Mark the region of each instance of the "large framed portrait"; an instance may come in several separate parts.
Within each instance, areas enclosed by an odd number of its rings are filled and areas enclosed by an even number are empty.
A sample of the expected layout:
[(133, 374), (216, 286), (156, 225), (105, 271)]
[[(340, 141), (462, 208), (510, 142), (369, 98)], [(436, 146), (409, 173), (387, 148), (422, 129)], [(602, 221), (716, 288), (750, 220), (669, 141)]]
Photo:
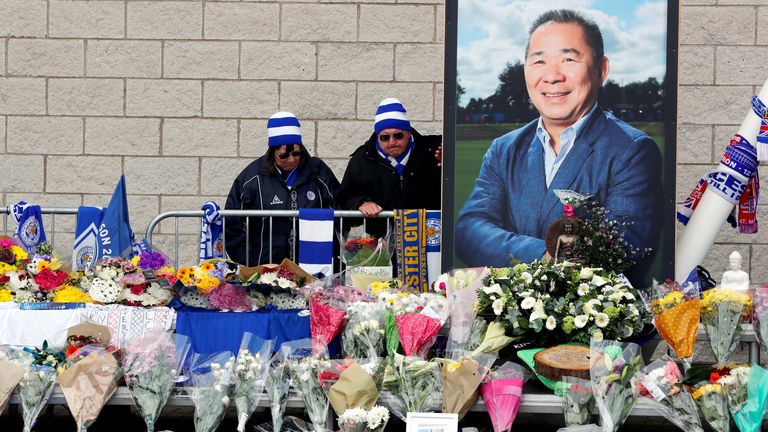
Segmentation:
[(553, 190), (568, 190), (596, 197), (612, 213), (630, 218), (639, 247), (653, 249), (653, 255), (643, 273), (666, 278), (674, 272), (675, 162), (678, 0), (557, 0), (542, 2), (535, 0), (448, 0), (446, 6), (445, 136), (442, 258), (445, 268), (501, 265), (512, 260), (529, 261), (541, 254), (545, 234), (552, 221), (564, 216)]

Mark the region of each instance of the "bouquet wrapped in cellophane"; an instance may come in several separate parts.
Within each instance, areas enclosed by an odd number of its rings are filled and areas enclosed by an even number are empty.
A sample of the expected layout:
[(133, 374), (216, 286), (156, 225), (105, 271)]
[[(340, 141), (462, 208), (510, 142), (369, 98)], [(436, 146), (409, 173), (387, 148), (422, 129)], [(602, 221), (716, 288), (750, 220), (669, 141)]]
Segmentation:
[(318, 376), (320, 383), (325, 391), (330, 404), (338, 417), (349, 409), (356, 408), (370, 409), (374, 406), (378, 399), (382, 384), (385, 362), (380, 358), (354, 360), (349, 357), (342, 360), (329, 360), (329, 367), (322, 371)]
[(652, 400), (655, 409), (671, 422), (685, 431), (692, 432), (704, 432), (700, 421), (697, 406), (691, 395), (681, 383), (683, 376), (676, 363), (665, 355), (644, 368), (640, 373), (640, 394)]
[(124, 344), (122, 365), (126, 384), (136, 407), (145, 423), (149, 432), (154, 431), (156, 422), (171, 393), (186, 357), (190, 346), (190, 341), (186, 336), (179, 334), (172, 334), (159, 330), (151, 332), (145, 337), (129, 341)]
[(615, 432), (619, 429), (635, 406), (639, 393), (639, 388), (636, 375), (643, 367), (643, 359), (638, 353), (638, 345), (631, 343), (621, 343), (614, 341), (593, 341), (591, 345), (591, 356), (590, 377), (595, 401), (600, 417), (603, 432)]
[(389, 361), (385, 370), (383, 386), (386, 391), (386, 397), (382, 402), (388, 407), (390, 412), (405, 422), (408, 412), (434, 412), (440, 410), (442, 391), (438, 363), (431, 361), (427, 361), (417, 357), (407, 357), (396, 353)]
[(190, 376), (191, 385), (187, 390), (195, 407), (194, 422), (196, 432), (212, 432), (216, 430), (224, 416), (230, 404), (230, 395), (233, 385), (235, 358), (229, 351), (204, 355), (194, 354), (191, 360)]
[(743, 318), (748, 319), (751, 314), (751, 301), (748, 294), (724, 288), (716, 288), (702, 292), (701, 307), (701, 321), (706, 330), (710, 345), (718, 363), (723, 364), (734, 351), (741, 338), (743, 332), (741, 324)]
[(19, 394), (21, 401), (24, 426), (24, 432), (30, 432), (37, 418), (50, 397), (57, 377), (57, 371), (65, 363), (65, 353), (61, 350), (49, 347), (47, 341), (44, 341), (41, 348), (24, 348), (24, 350), (32, 355), (34, 359), (19, 382)]
[(702, 416), (715, 432), (728, 432), (730, 429), (730, 412), (728, 408), (728, 401), (724, 387), (720, 384), (706, 382), (702, 382), (695, 386), (692, 396), (698, 406)]
[(523, 366), (511, 362), (507, 362), (494, 369), (487, 374), (480, 389), (480, 394), (485, 404), (495, 432), (501, 432), (510, 431), (517, 414), (522, 398), (522, 389), (530, 374)]
[(760, 344), (764, 350), (768, 352), (768, 284), (756, 289), (752, 293), (753, 315), (752, 321), (755, 334)]
[(747, 397), (746, 402), (742, 404), (736, 412), (732, 412), (733, 419), (741, 432), (759, 432), (764, 421), (768, 407), (768, 370), (765, 369), (758, 365), (752, 365), (749, 372), (748, 379)]
[(566, 427), (588, 424), (591, 417), (593, 408), (595, 404), (591, 382), (588, 380), (570, 376), (563, 376), (563, 380), (565, 384), (563, 392), (563, 406), (564, 418)]
[(243, 336), (237, 358), (235, 369), (235, 384), (234, 395), (238, 418), (237, 431), (244, 432), (246, 423), (258, 406), (264, 395), (263, 391), (265, 384), (266, 376), (269, 372), (269, 366), (274, 344), (272, 340), (264, 340), (247, 331)]
[(477, 348), (482, 341), (488, 324), (484, 319), (477, 317), (477, 312), (473, 306), (477, 300), (477, 290), (482, 287), (483, 281), (489, 273), (489, 268), (458, 270), (441, 275), (434, 284), (434, 291), (439, 292), (444, 292), (448, 300), (448, 308), (451, 325), (449, 335), (448, 348), (471, 351)]
[(292, 385), (302, 398), (305, 408), (315, 432), (324, 432), (329, 407), (329, 403), (319, 379), (319, 374), (330, 366), (326, 352), (316, 354), (317, 345), (312, 340), (304, 339), (296, 341), (292, 341), (282, 344), (290, 353), (288, 361)]
[(284, 421), (284, 414), (287, 403), (290, 386), (290, 379), (288, 357), (290, 353), (290, 348), (284, 343), (280, 350), (273, 355), (269, 363), (269, 370), (265, 382), (265, 388), (270, 404), (270, 410), (272, 422), (272, 430), (277, 432), (282, 430), (282, 426)]
[(385, 323), (386, 309), (383, 304), (376, 302), (366, 302), (360, 301), (349, 304), (346, 310), (348, 321), (342, 336), (342, 344), (344, 355), (353, 358), (377, 358), (383, 354), (385, 346)]

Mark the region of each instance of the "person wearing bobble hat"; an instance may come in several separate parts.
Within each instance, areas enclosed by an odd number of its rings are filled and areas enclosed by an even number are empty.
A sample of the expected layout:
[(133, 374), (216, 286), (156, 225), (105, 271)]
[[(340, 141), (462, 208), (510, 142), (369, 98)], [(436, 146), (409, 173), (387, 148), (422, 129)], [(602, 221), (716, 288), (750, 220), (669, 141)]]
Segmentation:
[[(347, 166), (337, 197), (337, 207), (361, 211), (365, 217), (375, 217), (383, 210), (427, 208), (433, 210), (441, 208), (441, 177), (442, 137), (438, 135), (422, 135), (412, 128), (405, 109), (399, 100), (392, 98), (385, 98), (378, 106), (375, 117), (374, 132), (367, 141), (353, 152)], [(372, 220), (366, 225), (370, 234), (381, 236), (386, 233), (386, 220)]]
[[(310, 156), (302, 141), (299, 120), (290, 112), (278, 112), (270, 117), (267, 123), (268, 135), (268, 147), (266, 153), (248, 165), (235, 179), (227, 199), (225, 209), (294, 210), (301, 208), (331, 208), (339, 185), (338, 181), (330, 168), (319, 158)], [(232, 260), (248, 266), (280, 262), (285, 258), (298, 257), (298, 251), (294, 251), (295, 247), (292, 222), (290, 218), (273, 218), (271, 232), (268, 218), (252, 217), (249, 223), (249, 249), (246, 254), (246, 218), (230, 217), (226, 220), (225, 243), (226, 251)], [(271, 241), (271, 260), (270, 255), (270, 237)]]

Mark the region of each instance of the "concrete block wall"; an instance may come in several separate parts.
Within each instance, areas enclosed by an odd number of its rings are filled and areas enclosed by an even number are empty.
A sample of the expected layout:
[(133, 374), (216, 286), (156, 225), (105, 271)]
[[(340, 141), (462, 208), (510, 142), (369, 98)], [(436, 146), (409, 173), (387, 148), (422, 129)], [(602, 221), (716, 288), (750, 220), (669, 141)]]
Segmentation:
[[(700, 177), (718, 164), (726, 146), (750, 108), (750, 97), (759, 91), (768, 76), (768, 68), (763, 60), (768, 56), (768, 0), (681, 0), (679, 41), (680, 45), (678, 80), (678, 122), (676, 199), (678, 203), (686, 197)], [(724, 226), (704, 264), (718, 282), (728, 266), (728, 256), (734, 249), (741, 253), (744, 261), (743, 268), (750, 273), (753, 285), (768, 284), (768, 201), (762, 199), (758, 208), (759, 233), (754, 235), (740, 234), (728, 226)], [(761, 170), (761, 181), (765, 179), (764, 170)]]
[[(248, 163), (266, 151), (266, 119), (277, 110), (291, 111), (301, 119), (304, 142), (312, 154), (323, 158), (341, 179), (350, 153), (372, 133), (374, 109), (383, 97), (401, 98), (416, 128), (425, 133), (442, 133), (444, 21), (444, 0), (269, 0), (265, 1), (145, 0), (0, 0), (0, 198), (5, 205), (22, 200), (47, 206), (106, 205), (121, 172), (126, 176), (132, 227), (140, 239), (150, 219), (164, 210), (196, 209), (211, 198), (223, 205), (233, 179)], [(182, 243), (179, 251), (182, 264), (194, 262), (197, 251), (198, 220), (181, 222)], [(63, 255), (70, 253), (74, 228), (73, 217), (57, 216), (55, 223), (57, 250)], [(154, 239), (172, 255), (173, 222), (162, 224)], [(49, 216), (44, 220), (50, 233), (54, 224)]]

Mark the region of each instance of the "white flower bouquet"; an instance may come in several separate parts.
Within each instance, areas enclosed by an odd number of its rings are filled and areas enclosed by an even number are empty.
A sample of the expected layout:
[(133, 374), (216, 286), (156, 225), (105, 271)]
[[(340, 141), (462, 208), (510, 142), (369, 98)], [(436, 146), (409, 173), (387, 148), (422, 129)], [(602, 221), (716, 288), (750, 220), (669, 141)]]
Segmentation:
[(389, 397), (382, 401), (389, 408), (392, 413), (405, 422), (408, 412), (432, 412), (440, 410), (442, 399), (442, 390), (440, 374), (438, 363), (421, 359), (417, 357), (406, 357), (396, 353), (386, 368), (384, 376), (383, 386)]
[(272, 356), (269, 366), (269, 372), (266, 378), (265, 385), (265, 389), (270, 402), (270, 410), (272, 421), (272, 427), (273, 431), (281, 431), (284, 419), (284, 414), (287, 402), (290, 385), (289, 365), (287, 359), (291, 349), (283, 344), (280, 350)]
[(195, 355), (192, 359), (192, 365), (190, 371), (192, 387), (187, 388), (195, 408), (194, 417), (195, 432), (214, 432), (223, 418), (230, 403), (230, 395), (233, 382), (233, 377), (235, 362), (235, 357), (229, 352), (222, 352), (204, 356)]
[(23, 432), (31, 432), (37, 418), (49, 399), (56, 381), (57, 373), (55, 368), (48, 366), (36, 364), (31, 364), (19, 383), (19, 394), (21, 401), (24, 425)]
[(699, 416), (698, 408), (691, 394), (682, 384), (683, 374), (673, 360), (666, 356), (661, 357), (644, 368), (640, 373), (640, 394), (652, 400), (655, 408), (668, 420), (683, 430), (689, 432), (704, 432)]
[(325, 432), (325, 422), (328, 414), (329, 402), (319, 380), (319, 375), (321, 371), (329, 367), (329, 361), (322, 355), (308, 355), (304, 357), (299, 357), (300, 354), (294, 351), (290, 359), (289, 364), (291, 379), (294, 389), (301, 395), (306, 410), (313, 427), (316, 432)]
[(269, 361), (274, 345), (272, 340), (264, 340), (246, 331), (243, 337), (235, 366), (235, 386), (234, 395), (238, 418), (237, 431), (243, 432), (247, 421), (251, 416), (264, 396), (263, 392), (266, 375), (269, 371)]
[(638, 345), (630, 343), (623, 344), (613, 341), (598, 341), (592, 340), (591, 347), (593, 361), (590, 370), (590, 375), (595, 402), (599, 412), (603, 432), (617, 432), (635, 406), (639, 393), (639, 388), (637, 375), (643, 366), (642, 356), (638, 355)]
[(149, 432), (154, 432), (155, 424), (172, 391), (175, 381), (186, 358), (190, 343), (187, 337), (179, 334), (172, 334), (161, 331), (154, 331), (144, 337), (127, 342), (123, 350), (122, 366), (126, 383), (134, 402), (146, 425)]
[(375, 406), (368, 410), (360, 407), (348, 409), (339, 416), (339, 426), (342, 432), (383, 432), (389, 419), (389, 412), (385, 407), (379, 406)]
[(348, 319), (342, 338), (342, 345), (345, 356), (356, 358), (378, 358), (384, 350), (384, 322), (386, 310), (384, 305), (380, 303), (356, 302), (348, 305), (346, 310)]

